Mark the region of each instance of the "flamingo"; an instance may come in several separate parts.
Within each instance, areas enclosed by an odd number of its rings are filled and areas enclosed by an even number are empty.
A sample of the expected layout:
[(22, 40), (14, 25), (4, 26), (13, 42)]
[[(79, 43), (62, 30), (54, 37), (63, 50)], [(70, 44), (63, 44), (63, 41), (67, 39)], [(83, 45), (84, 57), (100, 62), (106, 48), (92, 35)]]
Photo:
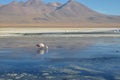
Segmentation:
[(48, 46), (47, 45), (43, 43), (40, 43), (36, 45), (38, 48), (43, 49), (48, 49)]

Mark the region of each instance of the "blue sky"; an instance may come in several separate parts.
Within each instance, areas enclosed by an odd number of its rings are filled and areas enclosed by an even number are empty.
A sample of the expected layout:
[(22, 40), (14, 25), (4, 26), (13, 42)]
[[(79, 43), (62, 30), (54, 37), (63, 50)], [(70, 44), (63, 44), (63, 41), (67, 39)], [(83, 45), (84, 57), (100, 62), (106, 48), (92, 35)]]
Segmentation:
[[(120, 7), (120, 0), (75, 0), (78, 1), (85, 5), (94, 10), (105, 14), (116, 15), (120, 15), (120, 9), (119, 11)], [(48, 2), (54, 2), (55, 1), (64, 3), (68, 0), (43, 0), (41, 1)], [(0, 4), (6, 4), (14, 0), (0, 0)], [(19, 1), (26, 1), (24, 0), (16, 0)]]

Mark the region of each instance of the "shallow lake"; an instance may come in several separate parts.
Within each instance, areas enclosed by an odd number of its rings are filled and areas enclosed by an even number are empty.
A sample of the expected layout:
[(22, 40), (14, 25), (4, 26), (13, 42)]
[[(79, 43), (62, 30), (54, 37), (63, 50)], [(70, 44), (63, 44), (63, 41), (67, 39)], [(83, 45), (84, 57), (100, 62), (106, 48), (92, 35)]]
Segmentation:
[[(50, 48), (47, 50), (41, 50), (35, 47), (27, 47), (7, 48), (0, 48), (0, 80), (120, 80), (120, 38), (115, 37), (113, 38), (105, 38), (107, 37), (99, 38), (93, 38), (89, 40), (89, 38), (81, 38), (83, 37), (79, 38), (85, 41), (84, 42), (82, 45), (83, 45), (91, 41), (88, 45), (81, 47), (77, 46), (77, 48), (74, 43), (71, 45), (76, 47), (71, 47), (69, 45), (65, 47), (58, 43), (56, 48)], [(51, 43), (48, 44), (52, 44), (52, 41)]]

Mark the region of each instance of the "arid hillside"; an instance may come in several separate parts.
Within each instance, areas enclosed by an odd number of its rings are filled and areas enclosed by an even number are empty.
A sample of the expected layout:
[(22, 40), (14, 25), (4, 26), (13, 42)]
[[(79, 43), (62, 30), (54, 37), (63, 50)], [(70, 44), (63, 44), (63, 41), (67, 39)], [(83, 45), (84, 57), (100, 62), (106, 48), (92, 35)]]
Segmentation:
[(0, 5), (0, 27), (60, 27), (64, 28), (71, 27), (119, 27), (120, 25), (120, 16), (114, 16), (102, 14), (92, 10), (84, 5), (74, 0), (69, 0), (65, 3), (63, 4), (58, 2), (50, 3), (44, 3), (43, 1), (39, 0), (29, 0), (25, 2), (20, 2), (14, 1), (8, 4), (4, 5)]

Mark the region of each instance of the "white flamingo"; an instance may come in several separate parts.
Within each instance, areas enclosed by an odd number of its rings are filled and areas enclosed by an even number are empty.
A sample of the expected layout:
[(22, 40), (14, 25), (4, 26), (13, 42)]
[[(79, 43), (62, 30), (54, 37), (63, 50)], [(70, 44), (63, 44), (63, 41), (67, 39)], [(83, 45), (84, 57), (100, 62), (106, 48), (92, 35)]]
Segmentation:
[(36, 45), (38, 48), (43, 49), (48, 49), (48, 46), (47, 45), (43, 43), (40, 43)]

